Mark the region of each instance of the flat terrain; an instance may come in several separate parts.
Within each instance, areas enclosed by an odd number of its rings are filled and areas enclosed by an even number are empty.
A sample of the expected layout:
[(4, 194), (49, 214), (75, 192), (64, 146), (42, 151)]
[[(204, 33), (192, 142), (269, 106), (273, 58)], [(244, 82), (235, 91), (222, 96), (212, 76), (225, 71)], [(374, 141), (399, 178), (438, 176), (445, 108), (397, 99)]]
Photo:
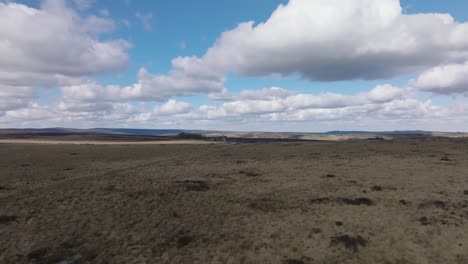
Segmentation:
[(116, 145), (0, 144), (0, 263), (240, 263), (468, 263), (468, 139), (428, 139), (422, 140), (286, 143), (185, 145)]

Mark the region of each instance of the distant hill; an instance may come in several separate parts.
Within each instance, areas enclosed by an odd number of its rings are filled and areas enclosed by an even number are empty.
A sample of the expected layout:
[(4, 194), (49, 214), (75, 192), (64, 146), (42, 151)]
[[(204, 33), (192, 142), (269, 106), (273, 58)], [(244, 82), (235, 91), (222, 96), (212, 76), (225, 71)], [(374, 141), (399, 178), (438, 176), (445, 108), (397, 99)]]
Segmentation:
[(252, 138), (275, 139), (313, 139), (317, 138), (321, 140), (329, 138), (337, 139), (338, 138), (342, 139), (361, 138), (380, 136), (386, 136), (390, 138), (422, 138), (434, 136), (467, 136), (467, 134), (462, 133), (434, 132), (418, 130), (404, 131), (382, 131), (378, 132), (372, 131), (331, 131), (322, 133), (278, 132), (246, 132), (219, 131), (197, 130), (173, 129), (143, 129), (121, 128), (100, 128), (80, 129), (55, 127), (53, 128), (32, 128), (18, 129), (14, 128), (8, 129), (0, 129), (0, 134), (55, 134), (59, 135), (66, 134), (98, 134), (138, 136), (174, 136), (182, 133), (201, 134), (211, 137), (222, 136), (226, 136), (230, 138)]
[(323, 134), (336, 135), (340, 135), (359, 134), (377, 134), (396, 135), (402, 135), (421, 134), (428, 134), (428, 135), (432, 134), (432, 132), (419, 130), (410, 130), (408, 131), (380, 131), (376, 132), (368, 131), (331, 131), (323, 133)]
[(36, 134), (40, 133), (43, 134), (47, 133), (48, 134), (52, 133), (55, 134), (65, 133), (68, 134), (72, 133), (79, 134), (114, 134), (137, 135), (153, 136), (164, 135), (173, 135), (178, 134), (184, 132), (189, 132), (190, 130), (164, 129), (125, 129), (101, 128), (81, 129), (59, 128), (43, 128), (39, 129), (31, 128), (27, 128), (25, 129), (0, 129), (0, 134), (15, 134), (19, 133), (23, 134), (27, 133)]
[(188, 130), (173, 129), (111, 129), (99, 128), (95, 130), (97, 130), (103, 132), (111, 133), (116, 134), (138, 135), (148, 135), (152, 136), (165, 135), (172, 135), (181, 133), (186, 132), (188, 132)]

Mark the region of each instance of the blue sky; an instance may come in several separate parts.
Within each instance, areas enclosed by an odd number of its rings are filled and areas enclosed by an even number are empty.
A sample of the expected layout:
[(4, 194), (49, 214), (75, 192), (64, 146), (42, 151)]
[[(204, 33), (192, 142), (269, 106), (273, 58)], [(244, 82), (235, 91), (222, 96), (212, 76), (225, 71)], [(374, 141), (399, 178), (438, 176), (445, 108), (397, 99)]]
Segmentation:
[[(184, 128), (233, 130), (289, 130), (294, 131), (423, 129), (445, 131), (468, 131), (464, 119), (467, 111), (468, 73), (468, 30), (468, 1), (409, 0), (351, 1), (344, 4), (338, 0), (247, 1), (205, 0), (138, 1), (134, 0), (101, 1), (85, 0), (64, 1), (60, 0), (32, 1), (0, 1), (0, 13), (10, 16), (12, 22), (0, 27), (0, 43), (12, 43), (12, 47), (0, 46), (0, 127), (44, 127), (48, 126), (97, 127)], [(27, 38), (12, 32), (23, 32)], [(451, 18), (436, 13), (448, 13)]]

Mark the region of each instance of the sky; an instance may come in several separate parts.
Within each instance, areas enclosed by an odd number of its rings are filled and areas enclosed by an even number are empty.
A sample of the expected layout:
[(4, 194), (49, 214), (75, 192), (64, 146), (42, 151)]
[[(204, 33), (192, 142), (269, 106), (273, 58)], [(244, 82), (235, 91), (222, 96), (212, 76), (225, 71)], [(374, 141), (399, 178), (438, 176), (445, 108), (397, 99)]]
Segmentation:
[(126, 0), (44, 0), (0, 1), (0, 128), (33, 128), (56, 127), (88, 128), (105, 127), (113, 128), (190, 129), (215, 130), (317, 132), (336, 130), (386, 131), (391, 130), (423, 130), (457, 132), (468, 132), (468, 11), (468, 1), (412, 0), (197, 0), (146, 1)]

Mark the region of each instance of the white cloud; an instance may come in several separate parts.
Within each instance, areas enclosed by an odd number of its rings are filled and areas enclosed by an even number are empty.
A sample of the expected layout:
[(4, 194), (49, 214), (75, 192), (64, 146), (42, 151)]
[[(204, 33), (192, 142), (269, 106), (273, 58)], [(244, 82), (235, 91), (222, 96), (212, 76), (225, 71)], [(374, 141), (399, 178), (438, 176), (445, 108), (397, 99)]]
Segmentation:
[(46, 127), (55, 126), (78, 127), (84, 128), (109, 126), (114, 127), (139, 126), (150, 120), (152, 113), (145, 111), (144, 107), (134, 105), (127, 103), (93, 102), (67, 102), (61, 101), (56, 104), (48, 106), (40, 105), (36, 103), (30, 103), (23, 107), (16, 109), (4, 111), (0, 110), (0, 127)]
[(26, 107), (30, 102), (33, 99), (37, 97), (35, 90), (31, 87), (22, 86), (18, 87), (14, 87), (6, 85), (0, 85), (0, 112), (5, 111), (18, 109)]
[(189, 103), (185, 102), (179, 102), (175, 100), (171, 99), (170, 100), (154, 109), (154, 113), (158, 115), (172, 115), (184, 113), (188, 112), (192, 107), (193, 106)]
[(132, 100), (149, 101), (162, 101), (175, 96), (188, 96), (197, 94), (218, 93), (224, 90), (224, 78), (206, 77), (207, 78), (193, 77), (185, 73), (175, 69), (166, 75), (153, 75), (149, 73), (143, 67), (138, 74), (138, 82), (134, 85), (123, 87), (115, 85), (103, 86), (91, 81), (85, 82), (75, 85), (65, 86), (61, 88), (63, 96), (66, 100), (83, 101), (111, 101), (115, 102)]
[(148, 100), (159, 100), (175, 96), (185, 96), (206, 93), (214, 93), (222, 91), (224, 88), (225, 79), (221, 77), (196, 75), (192, 75), (179, 69), (176, 65), (168, 75), (153, 75), (149, 73), (144, 69), (141, 69), (139, 73), (139, 81), (141, 85), (141, 94), (142, 98), (146, 98)]
[(147, 13), (143, 14), (139, 12), (138, 11), (135, 15), (140, 21), (142, 23), (144, 30), (148, 31), (152, 30), (152, 20), (153, 18), (152, 13)]
[(86, 10), (88, 9), (94, 4), (95, 0), (73, 0), (78, 9), (82, 10)]
[(127, 65), (128, 59), (127, 49), (131, 46), (126, 41), (120, 40), (100, 41), (98, 35), (109, 32), (114, 29), (114, 23), (111, 19), (92, 16), (83, 18), (66, 6), (65, 0), (45, 0), (40, 9), (31, 8), (21, 4), (11, 3), (0, 3), (0, 16), (3, 20), (0, 24), (0, 82), (23, 86), (58, 85), (66, 83), (75, 83), (75, 79), (89, 75), (111, 72), (121, 70)]
[(35, 121), (43, 121), (54, 116), (52, 112), (45, 106), (40, 106), (36, 104), (32, 104), (28, 106), (18, 109), (7, 111), (0, 115), (0, 124), (13, 124), (17, 125), (23, 123), (28, 124)]
[[(142, 68), (138, 76), (139, 82), (133, 85), (125, 87), (114, 85), (102, 86), (94, 82), (89, 82), (71, 86), (61, 87), (63, 101), (84, 104), (100, 102), (123, 102), (135, 100), (144, 101), (162, 101), (175, 96), (184, 96), (205, 93), (212, 99), (226, 102), (222, 104), (223, 110), (227, 115), (244, 114), (251, 114), (267, 112), (274, 112), (306, 108), (334, 108), (352, 105), (375, 103), (381, 103), (405, 97), (409, 94), (408, 90), (395, 87), (388, 84), (378, 86), (368, 92), (352, 96), (330, 93), (324, 93), (319, 95), (298, 93), (278, 87), (264, 88), (260, 90), (243, 90), (238, 93), (230, 93), (223, 86), (223, 80), (211, 79), (196, 79), (173, 72), (167, 75), (152, 75)], [(176, 101), (168, 100), (170, 107), (175, 106)]]
[(36, 96), (35, 90), (33, 89), (34, 88), (22, 86), (24, 87), (15, 87), (13, 88), (9, 86), (5, 85), (0, 85), (0, 97), (5, 98), (9, 97), (26, 98), (32, 98)]
[(130, 28), (131, 28), (131, 24), (132, 26), (131, 22), (127, 19), (122, 19), (121, 22), (125, 27)]
[[(27, 101), (24, 105), (10, 109), (0, 109), (0, 127), (18, 126), (25, 127), (37, 126), (110, 127), (151, 127), (155, 125), (185, 128), (212, 129), (263, 130), (318, 131), (338, 129), (364, 130), (375, 129), (426, 129), (455, 131), (464, 129), (464, 122), (468, 121), (468, 108), (466, 102), (461, 100), (448, 107), (436, 106), (430, 101), (421, 101), (411, 97), (415, 95), (407, 90), (387, 85), (378, 86), (366, 92), (350, 95), (328, 93), (318, 94), (298, 94), (279, 88), (268, 88), (257, 91), (242, 91), (238, 93), (230, 93), (235, 99), (218, 104), (208, 104), (196, 107), (187, 102), (182, 102), (170, 99), (151, 111), (143, 104), (136, 105), (130, 102), (114, 101), (124, 97), (121, 92), (124, 88), (109, 86), (105, 87), (89, 85), (63, 91), (63, 96), (55, 105), (43, 106)], [(29, 100), (35, 96), (34, 91), (26, 88), (13, 94), (8, 89), (0, 93), (0, 97), (24, 98)], [(268, 91), (272, 92), (283, 91), (280, 96), (256, 96), (263, 93), (268, 95)], [(439, 128), (443, 125), (444, 129)]]
[(463, 64), (453, 64), (435, 67), (424, 72), (415, 80), (411, 81), (410, 84), (419, 89), (425, 91), (440, 94), (468, 94), (468, 61)]
[(258, 90), (242, 90), (239, 94), (231, 93), (226, 90), (224, 90), (219, 93), (212, 93), (208, 95), (210, 99), (224, 101), (247, 100), (271, 100), (275, 99), (284, 98), (296, 94), (293, 92), (282, 88), (276, 87), (271, 87), (269, 88), (265, 88)]
[(302, 78), (323, 81), (388, 78), (415, 72), (448, 61), (456, 61), (468, 57), (468, 23), (456, 23), (449, 14), (421, 14), (407, 15), (402, 13), (402, 9), (398, 0), (290, 0), (288, 4), (279, 6), (267, 21), (256, 25), (252, 22), (241, 23), (235, 29), (224, 32), (202, 58), (178, 58), (186, 60), (185, 69), (190, 70), (202, 68), (207, 71), (232, 71), (242, 76), (264, 76), (277, 75), (281, 76), (299, 73)]
[(178, 43), (178, 47), (181, 49), (186, 49), (187, 47), (187, 45), (185, 41), (182, 41)]
[(260, 118), (268, 114), (272, 120), (281, 120), (285, 121), (290, 120), (302, 120), (314, 115), (318, 116), (321, 119), (328, 119), (332, 116), (337, 116), (346, 117), (342, 113), (351, 113), (355, 110), (358, 115), (364, 110), (368, 111), (379, 108), (383, 105), (393, 102), (407, 99), (411, 95), (408, 90), (399, 88), (387, 84), (378, 86), (367, 92), (354, 95), (347, 95), (331, 93), (316, 94), (297, 94), (281, 88), (267, 88), (257, 91), (242, 91), (238, 94), (230, 94), (229, 98), (231, 100), (220, 105), (203, 105), (200, 108), (181, 116), (190, 119), (213, 119), (228, 118), (246, 116), (256, 116)]
[(104, 8), (105, 9), (100, 9), (99, 12), (102, 16), (109, 16), (110, 14), (109, 10)]
[(280, 88), (267, 88), (256, 91), (241, 91), (237, 100), (223, 104), (224, 112), (231, 114), (251, 114), (292, 111), (301, 109), (316, 108), (327, 109), (348, 107), (356, 105), (373, 104), (383, 103), (406, 97), (408, 94), (408, 90), (399, 88), (387, 84), (376, 87), (368, 92), (355, 95), (345, 95), (333, 93), (324, 93), (316, 95), (312, 94), (299, 94)]

